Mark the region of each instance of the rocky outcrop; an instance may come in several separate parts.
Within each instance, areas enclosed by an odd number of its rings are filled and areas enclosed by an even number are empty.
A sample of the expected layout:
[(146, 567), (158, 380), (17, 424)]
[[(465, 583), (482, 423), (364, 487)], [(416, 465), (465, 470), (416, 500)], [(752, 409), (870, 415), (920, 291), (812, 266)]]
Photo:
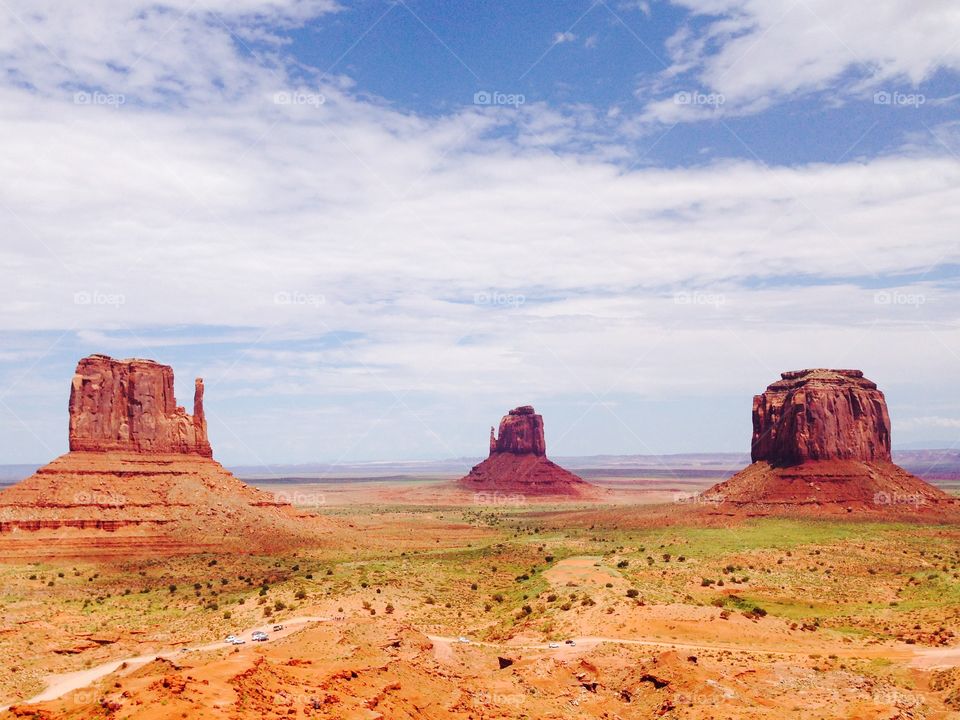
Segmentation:
[(509, 411), (502, 419), (497, 433), (491, 428), (488, 458), (471, 469), (470, 473), (458, 482), (459, 487), (473, 491), (479, 503), (522, 502), (529, 496), (582, 497), (594, 488), (589, 483), (547, 459), (543, 418), (530, 406), (522, 406)]
[(212, 459), (203, 406), (203, 380), (196, 380), (193, 416), (175, 405), (172, 368), (147, 360), (116, 361), (102, 354), (80, 360), (71, 387), (69, 406), (70, 450), (26, 479), (0, 493), (0, 554), (11, 557), (164, 555), (226, 549), (254, 552), (286, 548), (308, 542), (312, 532), (307, 518), (271, 494), (246, 485)]
[(541, 456), (546, 456), (546, 449), (543, 419), (541, 415), (537, 414), (532, 406), (522, 406), (511, 410), (502, 418), (497, 436), (493, 436), (493, 431), (491, 427), (491, 454), (496, 453), (531, 454)]
[(781, 378), (753, 400), (752, 464), (729, 479), (710, 488), (699, 497), (704, 501), (702, 507), (714, 513), (845, 515), (853, 513), (904, 518), (957, 512), (956, 503), (950, 496), (892, 463), (890, 423), (884, 394), (858, 370), (809, 369), (782, 373)]
[(203, 408), (203, 379), (196, 379), (193, 416), (187, 414), (184, 408), (177, 406), (174, 394), (174, 377), (172, 367), (149, 360), (134, 359), (119, 361), (104, 355), (96, 354), (80, 360), (72, 381), (69, 405), (69, 446), (72, 451), (129, 451), (137, 453), (191, 453), (206, 457), (212, 457)]
[(753, 398), (753, 418), (752, 461), (768, 461), (773, 466), (784, 467), (811, 461), (834, 460), (891, 461), (890, 423), (884, 394), (858, 370), (809, 369), (782, 373), (780, 380), (769, 385), (763, 393)]

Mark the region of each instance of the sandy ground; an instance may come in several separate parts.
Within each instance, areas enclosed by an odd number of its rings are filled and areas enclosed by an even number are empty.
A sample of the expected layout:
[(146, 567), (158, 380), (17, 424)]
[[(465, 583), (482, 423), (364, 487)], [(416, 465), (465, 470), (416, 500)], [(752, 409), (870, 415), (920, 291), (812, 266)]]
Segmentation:
[[(794, 521), (743, 521), (718, 529), (675, 522), (689, 495), (667, 487), (610, 488), (610, 501), (598, 506), (478, 503), (450, 493), (445, 481), (431, 480), (346, 487), (284, 486), (302, 508), (314, 502), (325, 533), (313, 546), (270, 555), (217, 553), (171, 558), (48, 561), (0, 565), (4, 595), (0, 639), (5, 707), (0, 716), (76, 720), (113, 715), (134, 720), (177, 718), (327, 718), (366, 720), (469, 718), (733, 718), (739, 720), (795, 718), (957, 718), (960, 704), (960, 606), (960, 528), (953, 526), (865, 525)], [(234, 648), (221, 640), (239, 626), (246, 644)], [(644, 516), (652, 498), (672, 501)], [(271, 637), (265, 644), (249, 641), (260, 628)], [(434, 496), (448, 500), (432, 508), (422, 498)]]

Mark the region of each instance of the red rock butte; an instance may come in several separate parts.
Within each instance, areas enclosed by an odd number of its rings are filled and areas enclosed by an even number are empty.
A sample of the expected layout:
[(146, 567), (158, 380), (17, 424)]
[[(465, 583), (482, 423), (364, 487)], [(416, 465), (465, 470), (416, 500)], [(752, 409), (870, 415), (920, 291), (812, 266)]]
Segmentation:
[(786, 372), (753, 400), (752, 465), (701, 495), (720, 511), (741, 510), (758, 514), (783, 511), (809, 514), (862, 513), (907, 516), (957, 508), (950, 496), (892, 463), (890, 422), (884, 394), (861, 371), (845, 369), (811, 369)]
[(497, 434), (491, 426), (488, 458), (472, 468), (469, 474), (458, 481), (459, 487), (478, 493), (484, 493), (494, 503), (498, 497), (523, 496), (549, 496), (582, 497), (588, 494), (594, 487), (579, 477), (547, 459), (543, 418), (530, 406), (522, 406), (509, 411), (502, 419)]
[(172, 368), (149, 360), (134, 359), (119, 361), (104, 355), (96, 354), (79, 361), (71, 386), (69, 405), (69, 447), (71, 451), (127, 451), (137, 453), (191, 453), (212, 458), (203, 406), (204, 382), (199, 378), (195, 381), (194, 412), (192, 416), (176, 405), (174, 394), (174, 377)]
[(0, 550), (5, 556), (166, 554), (228, 548), (253, 552), (295, 545), (305, 537), (303, 518), (289, 504), (279, 501), (272, 495), (242, 483), (212, 458), (203, 405), (203, 380), (196, 379), (193, 416), (175, 403), (173, 369), (150, 360), (135, 359), (120, 361), (98, 354), (80, 360), (72, 381), (69, 402), (69, 451), (0, 495)]

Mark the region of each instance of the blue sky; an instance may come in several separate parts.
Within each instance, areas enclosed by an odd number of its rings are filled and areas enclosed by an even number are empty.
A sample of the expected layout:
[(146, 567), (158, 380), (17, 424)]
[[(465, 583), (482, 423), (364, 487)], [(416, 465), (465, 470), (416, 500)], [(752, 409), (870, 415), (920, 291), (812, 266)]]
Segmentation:
[(888, 393), (896, 445), (953, 446), (960, 432), (958, 289), (960, 206), (960, 9), (948, 1), (840, 4), (823, 0), (704, 0), (529, 3), (295, 0), (107, 0), (65, 6), (52, 0), (8, 0), (0, 28), (0, 215), (4, 220), (0, 309), (0, 462), (40, 462), (66, 450), (66, 400), (75, 361), (92, 352), (153, 358), (174, 366), (181, 403), (189, 405), (192, 377), (204, 376), (216, 457), (237, 465), (476, 456), (484, 452), (488, 427), (513, 405), (533, 403), (544, 415), (552, 455), (748, 450), (751, 397), (785, 370), (811, 366), (860, 367)]

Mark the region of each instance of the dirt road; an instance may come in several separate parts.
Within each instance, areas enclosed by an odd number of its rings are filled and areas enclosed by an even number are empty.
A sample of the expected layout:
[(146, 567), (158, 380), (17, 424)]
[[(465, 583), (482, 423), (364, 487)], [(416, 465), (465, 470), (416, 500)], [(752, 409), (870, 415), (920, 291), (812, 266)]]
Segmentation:
[[(15, 703), (17, 705), (30, 704), (54, 700), (74, 691), (85, 688), (100, 679), (120, 669), (131, 670), (159, 658), (170, 659), (186, 656), (190, 653), (225, 649), (234, 647), (222, 641), (199, 646), (183, 646), (178, 648), (146, 653), (138, 656), (111, 661), (92, 668), (74, 672), (51, 675), (47, 677), (48, 686), (42, 692), (26, 700)], [(253, 633), (259, 631), (267, 633), (270, 642), (294, 633), (313, 623), (330, 621), (334, 618), (318, 617), (297, 617), (278, 623), (271, 623), (254, 627), (234, 634), (245, 641), (245, 645), (235, 647), (246, 648), (254, 644), (251, 638)], [(272, 629), (275, 624), (282, 624), (284, 629), (274, 632)], [(0, 707), (0, 712), (6, 711), (10, 706)]]

